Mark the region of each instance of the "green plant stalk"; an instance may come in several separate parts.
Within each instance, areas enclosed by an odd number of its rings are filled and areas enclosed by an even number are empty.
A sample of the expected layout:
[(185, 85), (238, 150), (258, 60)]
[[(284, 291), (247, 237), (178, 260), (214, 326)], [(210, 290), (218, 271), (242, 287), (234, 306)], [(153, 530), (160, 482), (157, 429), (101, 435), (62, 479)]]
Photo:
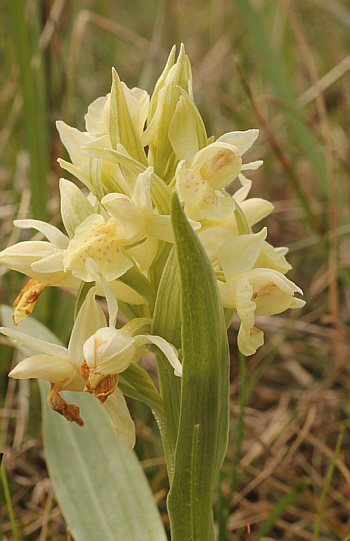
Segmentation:
[(301, 492), (303, 492), (308, 486), (308, 482), (302, 481), (292, 488), (290, 492), (283, 497), (281, 499), (267, 519), (262, 525), (259, 529), (253, 541), (259, 541), (262, 537), (266, 535), (270, 532), (276, 521), (290, 505), (294, 502)]
[[(4, 461), (1, 459), (1, 467), (0, 465), (2, 483), (7, 507), (12, 530), (14, 541), (19, 541), (18, 531), (15, 520), (13, 508), (8, 484), (6, 474)], [(3, 456), (1, 452), (1, 458)]]
[(339, 434), (331, 463), (328, 470), (325, 481), (323, 489), (321, 494), (320, 503), (318, 511), (318, 514), (315, 526), (315, 529), (312, 541), (317, 541), (319, 537), (320, 527), (321, 525), (323, 512), (325, 504), (326, 497), (330, 486), (335, 465), (337, 459), (339, 454), (344, 434), (344, 429)]
[[(291, 89), (293, 88), (286, 75), (283, 66), (282, 60), (276, 52), (271, 48), (265, 27), (259, 14), (254, 10), (249, 0), (236, 0), (234, 3), (245, 27), (253, 42), (256, 50), (262, 58), (263, 64), (263, 69), (267, 77), (273, 84), (279, 97), (297, 110), (299, 110)], [(327, 193), (327, 177), (324, 157), (318, 150), (318, 143), (315, 137), (310, 131), (298, 118), (286, 111), (292, 129), (310, 161), (317, 176), (321, 183), (323, 194), (325, 197)]]
[(47, 194), (46, 182), (49, 162), (48, 157), (47, 116), (45, 102), (45, 81), (39, 49), (35, 55), (35, 62), (32, 63), (32, 48), (30, 43), (28, 27), (25, 18), (25, 0), (17, 0), (8, 2), (10, 16), (12, 23), (14, 40), (13, 40), (20, 73), (23, 101), (24, 120), (26, 137), (30, 160), (31, 203), (33, 218), (42, 220), (46, 220), (47, 216), (46, 208)]

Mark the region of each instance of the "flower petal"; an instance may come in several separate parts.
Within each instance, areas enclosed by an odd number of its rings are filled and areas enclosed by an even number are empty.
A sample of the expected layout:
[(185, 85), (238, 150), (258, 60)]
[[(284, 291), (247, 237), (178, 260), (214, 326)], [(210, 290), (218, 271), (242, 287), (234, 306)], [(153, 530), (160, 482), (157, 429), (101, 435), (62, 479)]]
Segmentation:
[(31, 267), (34, 272), (43, 273), (43, 274), (52, 273), (64, 272), (63, 265), (63, 261), (64, 251), (59, 251), (61, 252), (54, 253), (50, 255), (32, 263)]
[(287, 251), (287, 249), (281, 248), (275, 248), (269, 244), (265, 241), (261, 252), (255, 264), (255, 268), (266, 268), (275, 270), (285, 275), (292, 267), (285, 258), (285, 254)]
[(80, 368), (80, 367), (84, 360), (83, 346), (87, 339), (95, 333), (99, 328), (106, 326), (106, 319), (102, 309), (95, 300), (96, 287), (94, 287), (89, 290), (85, 299), (80, 309), (77, 317), (74, 323), (68, 347), (68, 353), (71, 360)]
[(238, 149), (240, 155), (242, 156), (253, 144), (257, 138), (259, 134), (259, 129), (251, 129), (246, 131), (240, 131), (230, 132), (223, 135), (217, 139), (217, 142), (224, 142), (234, 146)]
[(14, 225), (21, 229), (27, 229), (32, 228), (37, 230), (43, 234), (56, 248), (60, 249), (64, 249), (68, 246), (69, 238), (65, 235), (57, 228), (45, 222), (39, 220), (29, 219), (23, 219), (21, 220), (14, 220)]
[(245, 164), (243, 164), (241, 170), (254, 170), (258, 169), (262, 164), (263, 166), (263, 162), (262, 160), (259, 160)]
[(98, 266), (95, 261), (90, 258), (86, 259), (86, 269), (88, 273), (92, 276), (96, 283), (101, 285), (104, 291), (107, 302), (109, 314), (109, 327), (114, 328), (116, 324), (118, 312), (118, 303), (116, 298), (109, 284), (104, 277), (100, 271)]
[(135, 259), (141, 272), (148, 270), (158, 253), (159, 242), (157, 238), (150, 236), (146, 238), (146, 240), (134, 247), (128, 249), (128, 253)]
[(38, 354), (26, 358), (19, 362), (15, 368), (10, 372), (9, 376), (16, 379), (40, 378), (50, 382), (64, 385), (64, 389), (78, 391), (82, 391), (84, 387), (84, 381), (78, 369), (67, 359), (64, 359), (45, 354)]
[(5, 327), (1, 327), (0, 330), (4, 335), (8, 336), (12, 339), (19, 342), (24, 345), (34, 349), (52, 356), (64, 359), (68, 359), (67, 349), (61, 346), (45, 341), (35, 338), (13, 329)]
[(241, 185), (241, 188), (240, 188), (235, 192), (233, 196), (235, 201), (239, 203), (240, 204), (245, 200), (251, 188), (252, 182), (252, 181), (248, 179), (241, 173), (238, 176), (239, 181)]
[(267, 216), (273, 211), (274, 207), (269, 201), (259, 198), (251, 198), (244, 201), (240, 204), (243, 212), (249, 225), (252, 226), (254, 225)]
[(241, 324), (238, 335), (237, 342), (239, 349), (243, 355), (248, 356), (255, 354), (258, 348), (264, 344), (264, 333), (260, 330), (255, 327), (247, 329)]
[(56, 126), (59, 133), (60, 138), (63, 144), (66, 148), (74, 165), (84, 170), (88, 170), (89, 164), (89, 158), (85, 156), (81, 149), (81, 145), (94, 138), (90, 134), (86, 132), (82, 132), (72, 127), (68, 126), (65, 122), (61, 121), (57, 121)]
[(128, 237), (138, 240), (145, 234), (145, 220), (142, 212), (131, 198), (123, 194), (115, 193), (111, 193), (105, 196), (104, 196), (101, 202), (107, 210), (109, 214), (118, 220), (124, 227)]
[[(87, 340), (83, 346), (84, 356), (88, 366), (94, 373), (101, 374), (115, 374), (120, 373), (127, 369), (131, 363), (138, 361), (144, 351), (136, 347), (135, 340), (129, 333), (122, 330), (113, 329), (109, 327), (104, 327), (99, 329), (96, 333)], [(138, 358), (136, 358), (138, 350), (140, 354)]]
[(110, 100), (110, 95), (106, 96), (100, 97), (93, 101), (88, 107), (88, 111), (84, 118), (85, 118), (86, 129), (91, 135), (95, 137), (99, 137), (108, 133), (108, 130), (106, 126), (105, 119), (105, 109), (108, 104)]
[(259, 233), (253, 234), (241, 235), (235, 238), (229, 240), (222, 245), (218, 253), (218, 257), (223, 270), (228, 281), (238, 275), (251, 269), (255, 263), (262, 249), (264, 239), (266, 238), (267, 232), (266, 228), (263, 228)]
[(143, 336), (134, 337), (137, 343), (141, 343), (142, 339), (146, 338), (148, 343), (151, 343), (158, 347), (161, 352), (165, 355), (170, 363), (174, 369), (174, 375), (181, 377), (182, 375), (182, 365), (179, 360), (177, 351), (175, 347), (164, 339), (158, 336), (157, 336), (147, 334)]
[(110, 395), (103, 405), (110, 416), (112, 426), (115, 431), (118, 438), (125, 447), (130, 450), (134, 447), (136, 438), (135, 431), (135, 426), (130, 414), (124, 397), (122, 393), (117, 387), (111, 396)]

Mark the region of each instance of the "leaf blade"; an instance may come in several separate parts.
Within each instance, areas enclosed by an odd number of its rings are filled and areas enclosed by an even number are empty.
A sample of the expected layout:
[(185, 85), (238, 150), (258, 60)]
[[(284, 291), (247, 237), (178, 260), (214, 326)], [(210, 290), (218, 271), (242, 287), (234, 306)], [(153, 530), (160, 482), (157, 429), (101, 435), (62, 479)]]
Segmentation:
[[(223, 309), (213, 269), (198, 238), (191, 228), (175, 195), (172, 201), (172, 217), (180, 277), (181, 291), (182, 344), (183, 354), (183, 371), (179, 430), (176, 448), (174, 476), (168, 499), (168, 505), (174, 541), (188, 538), (195, 533), (198, 539), (205, 540), (214, 539), (212, 508), (212, 497), (217, 477), (227, 447), (229, 418), (229, 353)], [(191, 477), (188, 473), (193, 462), (193, 429), (199, 424), (195, 476), (195, 492), (194, 499), (191, 489)], [(192, 509), (194, 500), (196, 508)]]

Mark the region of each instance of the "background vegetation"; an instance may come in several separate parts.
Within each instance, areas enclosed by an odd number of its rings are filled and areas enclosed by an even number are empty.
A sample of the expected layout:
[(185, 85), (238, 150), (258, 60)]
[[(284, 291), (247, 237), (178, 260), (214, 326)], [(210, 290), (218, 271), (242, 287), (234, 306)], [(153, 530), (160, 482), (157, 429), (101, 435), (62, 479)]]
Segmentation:
[[(210, 134), (218, 136), (227, 131), (260, 127), (261, 134), (248, 158), (264, 160), (264, 166), (253, 174), (252, 195), (272, 200), (276, 211), (266, 220), (272, 245), (290, 247), (291, 279), (303, 288), (307, 303), (298, 320), (292, 312), (277, 316), (260, 318), (258, 326), (265, 331), (265, 346), (249, 360), (239, 359), (236, 344), (236, 320), (229, 332), (232, 355), (231, 439), (216, 496), (215, 506), (219, 540), (350, 540), (349, 336), (350, 290), (349, 185), (350, 8), (346, 0), (190, 0), (134, 0), (115, 2), (108, 0), (8, 0), (1, 3), (0, 144), (1, 235), (0, 249), (28, 237), (29, 233), (13, 229), (12, 219), (35, 217), (59, 225), (58, 177), (63, 176), (55, 159), (65, 154), (53, 124), (58, 118), (82, 130), (87, 104), (109, 91), (112, 65), (129, 87), (138, 86), (151, 91), (172, 45), (184, 42), (193, 67), (194, 95)], [(1, 338), (0, 389), (0, 445), (4, 455), (14, 515), (21, 540), (71, 540), (55, 499), (45, 466), (41, 438), (40, 400), (36, 382), (7, 380), (7, 375), (17, 356), (5, 338)], [(147, 474), (165, 524), (167, 481), (159, 434), (149, 411), (136, 402), (130, 405), (137, 424), (137, 453)], [(65, 341), (71, 329), (74, 299), (67, 293), (51, 289), (44, 292), (34, 313)], [(1, 267), (1, 303), (11, 304), (25, 282), (21, 275)], [(0, 539), (12, 540), (11, 509), (0, 490)], [(145, 358), (145, 364), (154, 371), (152, 359)]]

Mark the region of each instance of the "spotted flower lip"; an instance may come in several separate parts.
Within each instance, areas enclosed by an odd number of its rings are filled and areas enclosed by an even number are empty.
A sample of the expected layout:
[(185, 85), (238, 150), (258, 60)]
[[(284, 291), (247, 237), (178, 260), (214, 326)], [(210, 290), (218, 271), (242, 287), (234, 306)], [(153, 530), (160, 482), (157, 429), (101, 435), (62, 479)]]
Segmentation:
[(263, 249), (267, 232), (266, 227), (256, 234), (242, 235), (225, 242), (218, 252), (219, 261), (226, 278), (226, 282), (218, 282), (220, 293), (224, 307), (236, 309), (241, 322), (238, 338), (238, 346), (243, 355), (252, 355), (263, 343), (263, 332), (254, 326), (255, 316), (278, 314), (290, 308), (300, 308), (306, 303), (302, 300), (294, 297), (294, 293), (302, 293), (302, 290), (278, 271), (270, 268), (253, 268)]
[(121, 249), (122, 246), (133, 244), (137, 239), (128, 236), (123, 227), (116, 219), (111, 218), (106, 222), (101, 215), (94, 214), (85, 219), (83, 223), (75, 229), (75, 235), (70, 241), (63, 259), (63, 267), (65, 272), (69, 270), (73, 275), (85, 281), (92, 281), (86, 270), (85, 265), (87, 259), (91, 258), (97, 263), (108, 281), (112, 281), (123, 275), (128, 269), (132, 267), (132, 263), (129, 258), (125, 255)]

